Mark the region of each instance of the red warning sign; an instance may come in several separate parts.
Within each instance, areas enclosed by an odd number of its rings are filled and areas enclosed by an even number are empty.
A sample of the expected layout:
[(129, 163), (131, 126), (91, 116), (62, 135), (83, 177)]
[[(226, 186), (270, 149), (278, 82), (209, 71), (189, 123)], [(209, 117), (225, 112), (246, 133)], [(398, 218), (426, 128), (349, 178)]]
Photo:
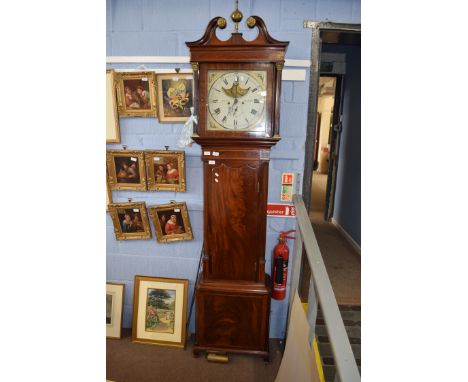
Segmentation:
[(295, 206), (290, 204), (270, 203), (268, 203), (267, 208), (267, 216), (291, 217), (295, 217), (296, 213)]

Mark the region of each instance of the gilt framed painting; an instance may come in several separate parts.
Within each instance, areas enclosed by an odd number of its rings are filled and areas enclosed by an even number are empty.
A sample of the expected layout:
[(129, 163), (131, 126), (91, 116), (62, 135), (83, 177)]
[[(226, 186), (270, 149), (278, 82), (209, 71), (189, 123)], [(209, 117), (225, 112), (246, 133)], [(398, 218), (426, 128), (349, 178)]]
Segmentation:
[(108, 205), (108, 209), (113, 222), (116, 240), (132, 240), (151, 239), (151, 230), (145, 204), (144, 202), (126, 202), (124, 203), (111, 203)]
[(121, 334), (123, 313), (124, 295), (124, 284), (107, 282), (106, 287), (106, 337), (110, 338), (121, 339)]
[(175, 202), (169, 204), (150, 206), (148, 208), (155, 230), (156, 240), (161, 243), (165, 243), (177, 241), (189, 240), (193, 240), (193, 235), (189, 217), (187, 207), (185, 202)]
[(145, 151), (145, 159), (147, 174), (147, 189), (153, 191), (169, 191), (186, 192), (185, 164), (185, 151), (172, 151), (168, 150), (162, 151), (149, 151)]
[(152, 277), (136, 275), (134, 282), (134, 300), (132, 334), (132, 341), (137, 342), (170, 346), (185, 347), (186, 333), (186, 313), (188, 297), (188, 280), (184, 279), (179, 279)]
[(120, 117), (156, 117), (157, 113), (156, 107), (155, 72), (115, 72), (116, 79), (118, 102), (118, 109)]
[(107, 150), (107, 167), (110, 186), (112, 190), (127, 190), (146, 191), (146, 176), (144, 158), (144, 152), (135, 150)]
[(193, 74), (184, 74), (176, 73), (174, 74), (157, 74), (157, 94), (158, 116), (159, 122), (175, 123), (180, 122), (184, 123), (190, 116), (190, 107), (193, 107)]

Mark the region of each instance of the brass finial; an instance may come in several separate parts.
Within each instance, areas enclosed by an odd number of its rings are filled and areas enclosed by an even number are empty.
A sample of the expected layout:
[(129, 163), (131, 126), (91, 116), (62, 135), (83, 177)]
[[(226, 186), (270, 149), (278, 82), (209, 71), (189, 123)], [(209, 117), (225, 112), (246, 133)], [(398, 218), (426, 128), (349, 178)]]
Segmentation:
[(231, 18), (235, 24), (235, 30), (237, 33), (238, 29), (238, 25), (241, 20), (242, 20), (243, 16), (243, 14), (239, 11), (238, 6), (238, 0), (236, 0), (236, 9), (232, 12), (231, 17)]
[(220, 29), (224, 29), (226, 26), (226, 19), (222, 17), (220, 17), (219, 19), (218, 17), (217, 24)]
[(256, 24), (256, 20), (251, 15), (247, 20), (247, 25), (249, 28), (253, 28)]

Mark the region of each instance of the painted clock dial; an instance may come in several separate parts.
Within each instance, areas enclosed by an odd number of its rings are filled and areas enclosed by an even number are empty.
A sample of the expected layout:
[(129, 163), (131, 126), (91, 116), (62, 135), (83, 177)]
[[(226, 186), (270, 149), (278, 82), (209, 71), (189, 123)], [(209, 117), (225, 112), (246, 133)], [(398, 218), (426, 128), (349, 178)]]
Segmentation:
[(207, 130), (214, 130), (251, 131), (265, 131), (265, 125), (266, 80), (267, 75), (266, 71), (230, 71), (210, 70), (208, 73), (208, 109)]

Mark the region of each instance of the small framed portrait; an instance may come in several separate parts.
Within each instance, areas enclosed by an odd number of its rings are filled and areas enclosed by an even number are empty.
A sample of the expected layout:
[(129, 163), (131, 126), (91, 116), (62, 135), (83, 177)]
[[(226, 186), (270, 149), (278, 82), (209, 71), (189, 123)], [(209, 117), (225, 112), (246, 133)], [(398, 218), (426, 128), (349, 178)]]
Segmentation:
[(112, 203), (107, 206), (113, 222), (115, 235), (117, 240), (126, 240), (151, 239), (151, 231), (145, 204), (144, 202), (129, 202), (127, 203)]
[(176, 241), (189, 240), (193, 240), (193, 235), (188, 213), (187, 207), (185, 202), (175, 202), (169, 204), (153, 206), (148, 207), (150, 215), (154, 225), (156, 237), (158, 242), (164, 243)]
[(106, 285), (106, 337), (120, 339), (121, 337), (122, 321), (123, 313), (124, 291), (125, 284), (115, 283), (109, 283), (109, 281)]
[(107, 166), (110, 186), (112, 190), (129, 190), (146, 191), (146, 178), (144, 158), (144, 151), (128, 150), (107, 150)]
[(158, 74), (157, 79), (158, 117), (160, 122), (174, 123), (175, 122), (184, 122), (191, 116), (190, 109), (193, 105), (193, 74), (185, 74), (175, 73), (173, 74)]
[(145, 152), (145, 159), (147, 174), (147, 189), (153, 191), (169, 191), (186, 192), (185, 166), (185, 151), (149, 151), (149, 150)]
[(118, 114), (117, 102), (115, 78), (115, 73), (113, 69), (107, 69), (106, 72), (106, 144), (115, 143), (120, 143), (121, 138), (120, 137), (119, 119)]
[(117, 82), (118, 108), (120, 117), (156, 117), (156, 102), (155, 79), (155, 72), (116, 72)]
[(134, 283), (134, 300), (132, 334), (132, 341), (138, 342), (170, 346), (185, 347), (186, 333), (186, 312), (188, 297), (188, 280), (184, 279), (178, 279), (151, 277), (135, 275)]

